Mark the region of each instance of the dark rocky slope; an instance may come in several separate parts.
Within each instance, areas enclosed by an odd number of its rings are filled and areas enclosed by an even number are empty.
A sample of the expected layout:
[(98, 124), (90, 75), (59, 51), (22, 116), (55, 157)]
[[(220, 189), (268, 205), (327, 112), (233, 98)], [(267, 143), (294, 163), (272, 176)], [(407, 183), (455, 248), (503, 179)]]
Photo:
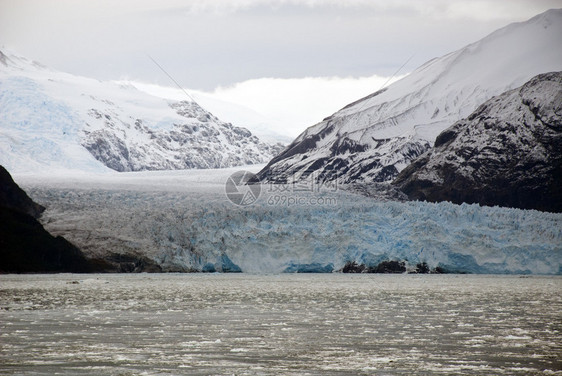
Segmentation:
[(450, 201), (454, 203), (477, 203), (490, 206), (494, 205), (555, 212), (562, 212), (562, 71), (538, 75), (519, 88), (504, 93), (487, 101), (467, 118), (456, 123), (438, 136), (434, 148), (420, 157), (400, 173), (393, 183), (412, 199), (432, 201)]
[(88, 272), (103, 269), (103, 263), (96, 266), (85, 258), (80, 250), (60, 236), (54, 237), (46, 231), (37, 219), (44, 208), (31, 200), (23, 190), (15, 183), (10, 174), (0, 165), (0, 273), (50, 272)]
[(2, 166), (0, 166), (0, 207), (10, 208), (24, 213), (36, 218), (46, 209), (44, 207), (32, 201), (24, 191), (15, 183), (7, 170)]

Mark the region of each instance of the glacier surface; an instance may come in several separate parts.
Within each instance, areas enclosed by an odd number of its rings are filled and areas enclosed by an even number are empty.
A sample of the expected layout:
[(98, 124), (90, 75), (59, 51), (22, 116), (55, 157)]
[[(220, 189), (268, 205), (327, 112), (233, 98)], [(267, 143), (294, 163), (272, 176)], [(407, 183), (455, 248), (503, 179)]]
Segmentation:
[(350, 261), (374, 266), (384, 260), (407, 260), (407, 266), (412, 268), (419, 262), (425, 262), (432, 268), (439, 266), (450, 271), (476, 273), (507, 273), (560, 274), (562, 258), (562, 214), (465, 204), (414, 202), (382, 202), (338, 189), (315, 192), (297, 191), (294, 186), (284, 187), (263, 184), (261, 197), (252, 205), (241, 207), (230, 203), (224, 194), (224, 182), (236, 169), (213, 170), (119, 173), (113, 174), (62, 176), (15, 175), (16, 180), (35, 201), (47, 207), (42, 219), (45, 226), (51, 233), (64, 236), (77, 245), (90, 257), (102, 257), (109, 252), (144, 255), (155, 261), (166, 271), (239, 271), (254, 273), (268, 273), (314, 271), (337, 271)]

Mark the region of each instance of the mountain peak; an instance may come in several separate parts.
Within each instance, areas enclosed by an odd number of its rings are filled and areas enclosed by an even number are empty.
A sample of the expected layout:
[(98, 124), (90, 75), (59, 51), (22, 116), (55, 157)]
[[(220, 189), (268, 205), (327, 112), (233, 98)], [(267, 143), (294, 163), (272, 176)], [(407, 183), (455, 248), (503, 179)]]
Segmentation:
[(553, 24), (562, 20), (562, 8), (557, 8), (559, 9), (553, 8), (555, 9), (550, 9), (531, 18), (526, 22), (532, 23), (536, 23), (541, 25), (546, 28), (551, 26)]
[[(537, 74), (562, 70), (562, 22), (558, 22), (562, 15), (562, 9), (548, 11), (525, 22), (511, 24), (494, 32), (482, 39), (453, 52), (427, 62), (406, 77), (388, 86), (384, 91), (372, 94), (345, 107), (323, 121), (309, 128), (295, 139), (283, 153), (271, 161), (259, 174), (260, 178), (271, 181), (299, 180), (313, 176), (321, 180), (338, 180), (344, 183), (358, 182), (363, 183), (389, 181), (417, 157), (432, 146), (438, 134), (455, 122), (469, 115), (482, 103), (494, 96), (521, 85)], [(352, 148), (337, 147), (344, 142)]]

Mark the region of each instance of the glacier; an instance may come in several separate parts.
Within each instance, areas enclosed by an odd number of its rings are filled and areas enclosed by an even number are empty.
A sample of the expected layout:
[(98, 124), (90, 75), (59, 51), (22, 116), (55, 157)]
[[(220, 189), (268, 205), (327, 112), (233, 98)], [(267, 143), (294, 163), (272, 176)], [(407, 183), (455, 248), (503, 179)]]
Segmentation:
[(102, 172), (107, 169), (102, 165), (84, 148), (79, 143), (79, 132), (76, 126), (80, 121), (74, 111), (66, 104), (42, 92), (38, 83), (27, 77), (16, 76), (1, 78), (0, 83), (0, 114), (0, 163), (9, 170), (28, 171), (39, 171), (48, 166), (57, 166), (53, 169), (79, 169), (97, 172)]
[[(351, 262), (372, 266), (387, 260), (405, 261), (408, 269), (412, 271), (417, 263), (426, 262), (430, 268), (438, 267), (451, 272), (469, 273), (560, 274), (562, 259), (562, 214), (468, 204), (380, 201), (339, 189), (310, 192), (301, 191), (292, 186), (284, 190), (263, 183), (262, 194), (253, 205), (237, 206), (228, 201), (224, 191), (224, 182), (236, 169), (135, 172), (113, 174), (60, 176), (29, 174), (15, 174), (16, 180), (35, 201), (48, 208), (41, 219), (47, 230), (56, 235), (61, 235), (80, 247), (88, 257), (105, 257), (108, 253), (141, 255), (152, 260), (165, 271), (239, 271), (251, 273), (328, 272), (341, 270), (346, 263)], [(293, 200), (271, 200), (282, 194)]]

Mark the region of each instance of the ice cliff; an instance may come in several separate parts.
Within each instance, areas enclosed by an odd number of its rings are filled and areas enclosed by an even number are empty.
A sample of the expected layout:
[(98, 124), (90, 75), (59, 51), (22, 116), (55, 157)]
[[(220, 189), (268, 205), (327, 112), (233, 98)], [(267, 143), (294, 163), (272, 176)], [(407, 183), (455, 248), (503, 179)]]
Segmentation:
[[(378, 202), (372, 199), (342, 191), (311, 193), (272, 192), (266, 184), (258, 201), (246, 207), (239, 207), (228, 201), (224, 193), (224, 180), (212, 180), (208, 170), (189, 179), (186, 172), (153, 176), (121, 174), (110, 182), (99, 181), (74, 183), (68, 178), (55, 184), (36, 181), (37, 177), (20, 177), (33, 199), (47, 207), (44, 217), (45, 227), (53, 233), (64, 236), (77, 245), (90, 257), (104, 257), (108, 252), (148, 257), (167, 271), (236, 271), (235, 265), (244, 272), (269, 273), (300, 271), (310, 268), (320, 271), (340, 270), (348, 261), (373, 267), (385, 260), (406, 261), (409, 269), (424, 261), (431, 268), (440, 267), (449, 271), (479, 273), (515, 273), (560, 274), (562, 259), (562, 214), (465, 204), (413, 202)], [(298, 204), (290, 205), (289, 201), (270, 200), (280, 195), (305, 198)], [(225, 174), (220, 169), (214, 174)]]

